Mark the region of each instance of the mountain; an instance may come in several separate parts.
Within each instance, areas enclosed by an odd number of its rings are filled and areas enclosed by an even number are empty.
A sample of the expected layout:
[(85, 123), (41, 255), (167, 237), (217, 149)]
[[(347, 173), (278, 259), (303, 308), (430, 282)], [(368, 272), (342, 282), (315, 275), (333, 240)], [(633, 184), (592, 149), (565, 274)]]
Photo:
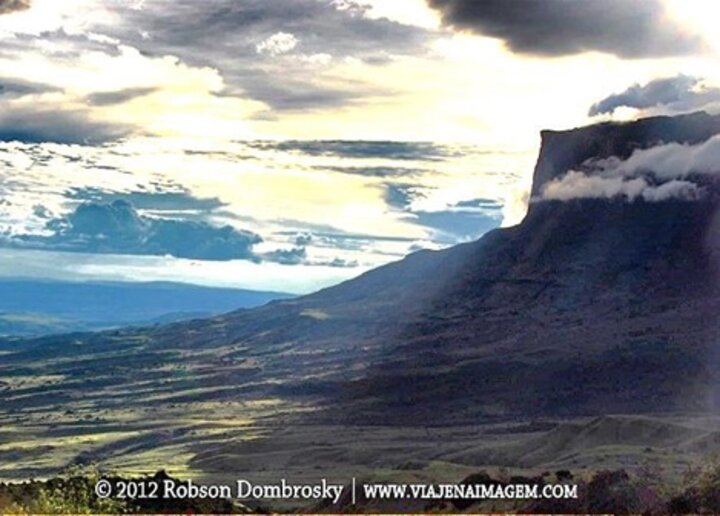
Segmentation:
[[(274, 459), (280, 472), (291, 466), (308, 471), (331, 463), (379, 468), (409, 458), (463, 463), (458, 457), (477, 443), (467, 436), (479, 425), (618, 414), (713, 414), (720, 406), (718, 336), (719, 308), (717, 243), (719, 195), (708, 182), (710, 193), (700, 200), (632, 201), (616, 199), (583, 199), (533, 203), (521, 225), (492, 231), (480, 240), (441, 251), (422, 251), (344, 283), (311, 295), (206, 319), (155, 327), (0, 342), (0, 420), (35, 429), (34, 443), (78, 430), (96, 435), (92, 444), (71, 443), (54, 453), (65, 462), (105, 460), (117, 468), (137, 467), (144, 460), (182, 461), (182, 467), (219, 475), (244, 469), (263, 472)], [(699, 143), (720, 132), (720, 117), (698, 114), (592, 126), (563, 132), (545, 132), (532, 191), (592, 158), (627, 157), (634, 151), (664, 142)], [(18, 449), (12, 460), (24, 459), (22, 473), (37, 474), (53, 470), (47, 462)], [(53, 420), (58, 427), (40, 432), (41, 421)], [(659, 432), (674, 432), (677, 425), (658, 424)], [(436, 438), (427, 428), (445, 428)], [(707, 428), (707, 443), (718, 429)], [(481, 439), (493, 439), (494, 426)]]
[(252, 308), (276, 299), (286, 299), (294, 297), (288, 294), (224, 288), (215, 288), (167, 282), (133, 283), (121, 282), (68, 282), (26, 279), (2, 278), (0, 282), (0, 335), (27, 336), (95, 330), (124, 326), (157, 324), (211, 316), (241, 308)]

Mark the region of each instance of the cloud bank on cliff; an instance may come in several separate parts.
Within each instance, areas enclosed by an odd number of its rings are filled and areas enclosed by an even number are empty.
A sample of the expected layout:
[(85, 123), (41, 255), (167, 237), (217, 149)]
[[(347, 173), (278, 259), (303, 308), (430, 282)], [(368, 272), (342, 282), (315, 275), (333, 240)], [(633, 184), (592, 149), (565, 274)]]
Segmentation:
[(579, 1), (571, 0), (546, 0), (542, 2), (534, 0), (428, 0), (429, 5), (439, 11), (445, 23), (460, 30), (466, 30), (503, 40), (511, 50), (517, 53), (552, 57), (596, 51), (612, 54), (624, 58), (641, 58), (685, 55), (698, 51), (702, 46), (702, 39), (686, 32), (669, 19), (660, 0), (648, 0), (641, 2), (630, 0)]
[(588, 175), (582, 172), (570, 171), (563, 178), (548, 183), (543, 192), (543, 200), (552, 200), (567, 201), (573, 199), (599, 199), (624, 198), (630, 201), (641, 199), (650, 202), (658, 202), (673, 199), (695, 200), (701, 198), (702, 190), (694, 183), (682, 180), (674, 180), (658, 185), (652, 185), (646, 178), (605, 177)]
[(720, 102), (720, 88), (712, 87), (705, 84), (701, 78), (680, 74), (674, 77), (656, 79), (642, 85), (636, 83), (620, 93), (610, 95), (594, 104), (589, 110), (588, 115), (593, 116), (604, 114), (611, 114), (620, 107), (627, 107), (642, 110), (653, 108), (662, 108), (670, 112), (679, 112), (703, 109), (714, 103)]
[(585, 163), (582, 170), (571, 170), (561, 177), (546, 184), (542, 189), (541, 200), (555, 200), (566, 201), (572, 199), (588, 198), (597, 199), (622, 198), (632, 201), (640, 199), (650, 202), (658, 202), (674, 199), (693, 201), (703, 197), (705, 189), (694, 180), (699, 176), (720, 176), (720, 134), (701, 144), (693, 145), (674, 143), (660, 145), (646, 149), (637, 150), (626, 160), (621, 160), (615, 157), (599, 160), (592, 160)]

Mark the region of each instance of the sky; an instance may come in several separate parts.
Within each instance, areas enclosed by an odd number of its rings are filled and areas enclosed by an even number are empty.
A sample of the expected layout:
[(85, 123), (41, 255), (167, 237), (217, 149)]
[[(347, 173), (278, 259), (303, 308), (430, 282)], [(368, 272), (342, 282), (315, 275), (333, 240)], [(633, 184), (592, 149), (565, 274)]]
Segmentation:
[(475, 239), (493, 228), (517, 224), (524, 216), (541, 129), (564, 129), (602, 121), (695, 111), (720, 112), (720, 34), (715, 27), (720, 5), (702, 0), (514, 0), (212, 0), (0, 0), (0, 276), (140, 281), (157, 279), (306, 293), (341, 281), (420, 249), (437, 249)]

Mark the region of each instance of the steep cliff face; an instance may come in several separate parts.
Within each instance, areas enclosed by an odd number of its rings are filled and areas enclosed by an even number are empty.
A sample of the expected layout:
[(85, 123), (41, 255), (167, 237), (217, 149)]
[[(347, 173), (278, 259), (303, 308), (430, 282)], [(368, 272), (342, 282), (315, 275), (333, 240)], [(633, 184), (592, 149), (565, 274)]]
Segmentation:
[(534, 173), (532, 192), (533, 197), (539, 195), (543, 186), (553, 179), (557, 178), (591, 158), (605, 158), (613, 156), (626, 160), (635, 149), (646, 149), (660, 144), (673, 142), (691, 144), (698, 144), (720, 132), (720, 115), (712, 116), (704, 112), (672, 117), (653, 117), (625, 123), (607, 123), (563, 131), (543, 131), (541, 149)]

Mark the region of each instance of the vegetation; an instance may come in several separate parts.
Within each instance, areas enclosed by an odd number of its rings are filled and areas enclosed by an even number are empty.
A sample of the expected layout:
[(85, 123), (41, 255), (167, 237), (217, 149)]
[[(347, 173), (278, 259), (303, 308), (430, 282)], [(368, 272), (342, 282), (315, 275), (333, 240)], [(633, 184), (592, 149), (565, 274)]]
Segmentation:
[(716, 514), (720, 513), (720, 457), (714, 456), (705, 462), (688, 470), (685, 476), (684, 489), (682, 493), (672, 499), (670, 503), (670, 511), (674, 513), (697, 513)]
[(101, 477), (98, 471), (93, 468), (81, 470), (77, 468), (71, 468), (62, 476), (46, 481), (31, 481), (19, 484), (0, 484), (0, 513), (5, 514), (116, 514), (128, 512), (126, 504), (120, 500), (98, 498), (94, 491), (94, 486)]
[[(106, 479), (113, 485), (125, 479), (115, 476), (102, 475), (94, 468), (73, 468), (64, 475), (45, 481), (32, 481), (16, 484), (0, 484), (0, 514), (147, 514), (151, 513), (190, 514), (234, 514), (251, 512), (247, 507), (229, 500), (201, 499), (175, 500), (157, 498), (140, 500), (107, 498), (99, 498), (94, 491), (98, 480)], [(163, 470), (150, 477), (139, 478), (135, 481), (151, 480), (161, 482), (168, 480), (177, 483), (179, 481), (168, 476)]]

